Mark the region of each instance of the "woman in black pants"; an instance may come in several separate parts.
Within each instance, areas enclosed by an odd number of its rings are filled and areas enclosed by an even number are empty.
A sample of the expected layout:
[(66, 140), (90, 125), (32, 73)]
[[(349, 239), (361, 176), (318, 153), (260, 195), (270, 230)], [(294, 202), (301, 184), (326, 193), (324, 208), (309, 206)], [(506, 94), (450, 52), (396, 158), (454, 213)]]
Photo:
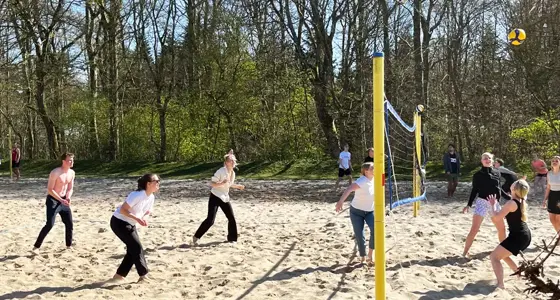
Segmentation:
[(245, 186), (234, 183), (235, 179), (235, 173), (233, 169), (236, 165), (236, 159), (232, 149), (224, 157), (224, 167), (217, 170), (211, 180), (211, 185), (212, 187), (209, 200), (207, 217), (200, 226), (193, 237), (193, 244), (196, 245), (198, 241), (209, 229), (214, 223), (218, 208), (221, 208), (228, 220), (228, 231), (227, 242), (237, 242), (237, 227), (232, 207), (230, 202), (229, 191), (230, 187), (236, 189), (243, 190)]
[(154, 192), (159, 191), (160, 178), (154, 174), (144, 174), (138, 181), (138, 187), (136, 191), (130, 193), (123, 204), (117, 208), (112, 217), (110, 223), (111, 228), (118, 238), (126, 244), (126, 254), (123, 259), (112, 280), (114, 283), (122, 280), (127, 276), (133, 265), (135, 265), (139, 276), (139, 282), (147, 279), (148, 270), (143, 248), (139, 239), (136, 224), (143, 226), (147, 226), (147, 222), (144, 218), (153, 212), (154, 196)]

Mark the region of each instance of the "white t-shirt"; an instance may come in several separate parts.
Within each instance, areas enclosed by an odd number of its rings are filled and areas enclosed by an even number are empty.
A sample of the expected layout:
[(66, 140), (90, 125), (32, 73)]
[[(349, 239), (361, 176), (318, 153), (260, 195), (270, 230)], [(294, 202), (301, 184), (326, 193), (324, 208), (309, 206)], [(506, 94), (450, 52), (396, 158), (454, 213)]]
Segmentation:
[[(153, 212), (153, 207), (155, 197), (153, 193), (149, 197), (144, 190), (131, 192), (126, 198), (126, 202), (130, 207), (129, 212), (133, 215), (138, 218), (142, 218), (147, 211)], [(121, 205), (119, 205), (113, 215), (114, 216), (119, 219), (127, 222), (134, 226), (137, 222), (135, 220), (125, 216), (120, 213)]]
[(553, 172), (555, 171), (550, 171), (547, 176), (548, 184), (550, 184), (550, 190), (553, 191), (560, 191), (560, 172), (558, 173)]
[(220, 198), (222, 201), (227, 202), (230, 200), (229, 193), (230, 186), (234, 184), (235, 178), (235, 172), (231, 172), (231, 178), (229, 178), (228, 172), (225, 166), (216, 171), (214, 175), (212, 176), (211, 181), (215, 183), (220, 183), (227, 179), (228, 183), (220, 187), (214, 187), (211, 189), (211, 193)]
[(349, 164), (351, 157), (351, 153), (347, 151), (344, 151), (340, 153), (339, 157), (340, 161), (339, 168), (345, 169), (349, 169)]
[(373, 179), (369, 180), (366, 176), (361, 176), (354, 182), (361, 187), (357, 190), (355, 192), (354, 198), (352, 199), (351, 206), (357, 209), (370, 212), (374, 210), (374, 188)]

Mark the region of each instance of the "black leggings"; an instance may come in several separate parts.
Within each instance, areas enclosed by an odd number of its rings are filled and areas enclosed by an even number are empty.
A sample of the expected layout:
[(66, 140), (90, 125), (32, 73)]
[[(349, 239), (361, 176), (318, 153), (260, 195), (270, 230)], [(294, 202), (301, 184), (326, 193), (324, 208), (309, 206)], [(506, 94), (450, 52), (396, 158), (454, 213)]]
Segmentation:
[(130, 271), (133, 265), (135, 265), (139, 276), (145, 276), (148, 272), (144, 249), (141, 244), (136, 228), (136, 226), (112, 216), (110, 224), (112, 230), (120, 240), (124, 242), (126, 246), (126, 253), (116, 273), (122, 277), (126, 277)]
[(208, 204), (208, 214), (206, 219), (202, 223), (196, 232), (194, 236), (199, 239), (205, 234), (214, 223), (216, 216), (218, 208), (221, 208), (228, 220), (228, 232), (227, 239), (229, 242), (233, 242), (237, 241), (238, 236), (236, 222), (231, 204), (230, 202), (225, 202), (218, 197), (211, 193)]
[(46, 223), (40, 232), (38, 237), (34, 245), (36, 248), (40, 248), (44, 240), (54, 225), (57, 215), (60, 214), (62, 221), (65, 225), (65, 238), (66, 246), (70, 247), (72, 243), (73, 229), (72, 212), (69, 206), (64, 205), (54, 198), (52, 196), (48, 195), (45, 202), (46, 208)]

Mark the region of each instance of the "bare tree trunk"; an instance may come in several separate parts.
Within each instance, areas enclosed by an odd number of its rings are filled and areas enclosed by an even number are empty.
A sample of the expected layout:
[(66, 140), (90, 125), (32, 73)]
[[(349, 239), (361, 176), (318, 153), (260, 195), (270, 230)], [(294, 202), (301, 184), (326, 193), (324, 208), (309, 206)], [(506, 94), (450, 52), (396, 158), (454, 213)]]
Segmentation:
[[(273, 3), (272, 7), (287, 32), (293, 41), (298, 60), (301, 66), (312, 74), (311, 82), (313, 86), (311, 91), (315, 101), (316, 111), (320, 125), (326, 140), (326, 152), (333, 157), (337, 157), (340, 151), (339, 138), (335, 131), (334, 119), (330, 111), (330, 98), (336, 97), (333, 91), (334, 83), (333, 56), (333, 40), (338, 22), (343, 14), (343, 3), (337, 0), (327, 3), (332, 6), (331, 14), (324, 14), (323, 5), (319, 0), (311, 0), (308, 7), (305, 2), (293, 1), (298, 8), (298, 23), (296, 28), (292, 18), (292, 12), (289, 8), (289, 0), (279, 0), (280, 9)], [(309, 52), (305, 49), (306, 40), (303, 31), (303, 27), (308, 30), (307, 40), (311, 48)]]
[(417, 104), (425, 104), (424, 94), (425, 96), (424, 87), (424, 75), (423, 68), (424, 64), (423, 60), (422, 37), (421, 39), (422, 31), (421, 21), (422, 17), (422, 0), (414, 0), (413, 28), (413, 42), (414, 64), (415, 66), (414, 71), (415, 83), (414, 98), (416, 101), (421, 103), (414, 103)]
[[(33, 103), (32, 84), (32, 60), (30, 56), (30, 50), (31, 46), (28, 39), (24, 40), (21, 40), (20, 45), (22, 51), (23, 63), (23, 75), (25, 79), (24, 93), (26, 100), (25, 102), (28, 107), (32, 107)], [(37, 154), (35, 124), (35, 117), (36, 113), (30, 109), (26, 109), (25, 112), (26, 121), (26, 125), (27, 143), (26, 142), (28, 156), (30, 160), (35, 159)]]
[(35, 74), (36, 78), (35, 91), (35, 95), (36, 103), (39, 114), (44, 124), (46, 130), (49, 149), (49, 157), (53, 159), (57, 158), (59, 154), (59, 145), (57, 135), (57, 130), (54, 122), (48, 114), (46, 110), (45, 98), (45, 81), (46, 73), (44, 69), (44, 57), (40, 56), (39, 55), (36, 63)]
[(103, 23), (105, 32), (107, 45), (105, 54), (107, 73), (107, 85), (105, 91), (106, 96), (110, 103), (109, 112), (109, 149), (108, 158), (111, 160), (117, 160), (119, 155), (120, 135), (120, 108), (119, 85), (118, 46), (119, 48), (119, 29), (121, 28), (120, 17), (120, 12), (122, 5), (122, 0), (113, 0), (107, 1), (110, 6), (107, 13), (105, 13)]
[[(45, 127), (49, 149), (49, 157), (53, 158), (57, 158), (60, 150), (56, 124), (47, 111), (47, 106), (45, 102), (45, 95), (47, 76), (47, 71), (49, 60), (54, 54), (53, 42), (56, 36), (55, 33), (64, 22), (64, 16), (68, 11), (67, 3), (63, 0), (59, 0), (51, 4), (49, 9), (45, 9), (43, 2), (33, 1), (27, 3), (15, 0), (10, 0), (9, 5), (10, 11), (12, 15), (11, 20), (19, 36), (20, 46), (25, 45), (25, 40), (29, 39), (33, 44), (33, 48), (35, 59), (35, 90), (34, 95), (38, 113)], [(62, 54), (82, 36), (78, 34), (75, 39), (62, 47), (61, 52)]]
[(88, 78), (90, 102), (88, 121), (88, 148), (93, 157), (101, 158), (101, 146), (99, 138), (97, 119), (98, 84), (98, 50), (101, 32), (102, 27), (98, 24), (99, 20), (99, 8), (92, 6), (93, 2), (87, 0), (85, 3), (86, 8), (85, 23), (86, 27), (85, 40), (86, 52), (88, 63)]

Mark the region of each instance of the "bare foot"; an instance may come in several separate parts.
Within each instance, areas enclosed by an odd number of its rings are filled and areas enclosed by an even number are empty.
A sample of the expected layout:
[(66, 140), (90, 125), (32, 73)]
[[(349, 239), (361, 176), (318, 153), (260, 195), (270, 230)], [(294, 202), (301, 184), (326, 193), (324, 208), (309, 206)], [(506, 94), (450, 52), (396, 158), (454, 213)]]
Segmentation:
[(468, 259), (471, 259), (471, 256), (469, 252), (465, 253), (464, 252), (463, 257), (464, 257)]
[(194, 246), (198, 245), (198, 241), (199, 239), (194, 236), (192, 238), (192, 245)]
[(112, 278), (104, 282), (104, 284), (117, 284), (124, 283), (125, 279), (125, 278), (119, 275), (115, 274)]
[(137, 282), (138, 283), (149, 283), (153, 280), (151, 278), (146, 275), (144, 276), (140, 276)]
[(375, 264), (373, 260), (369, 258), (366, 260), (366, 262), (368, 267), (372, 267), (376, 265)]
[(501, 289), (505, 290), (505, 287), (503, 283), (499, 284), (496, 286)]

